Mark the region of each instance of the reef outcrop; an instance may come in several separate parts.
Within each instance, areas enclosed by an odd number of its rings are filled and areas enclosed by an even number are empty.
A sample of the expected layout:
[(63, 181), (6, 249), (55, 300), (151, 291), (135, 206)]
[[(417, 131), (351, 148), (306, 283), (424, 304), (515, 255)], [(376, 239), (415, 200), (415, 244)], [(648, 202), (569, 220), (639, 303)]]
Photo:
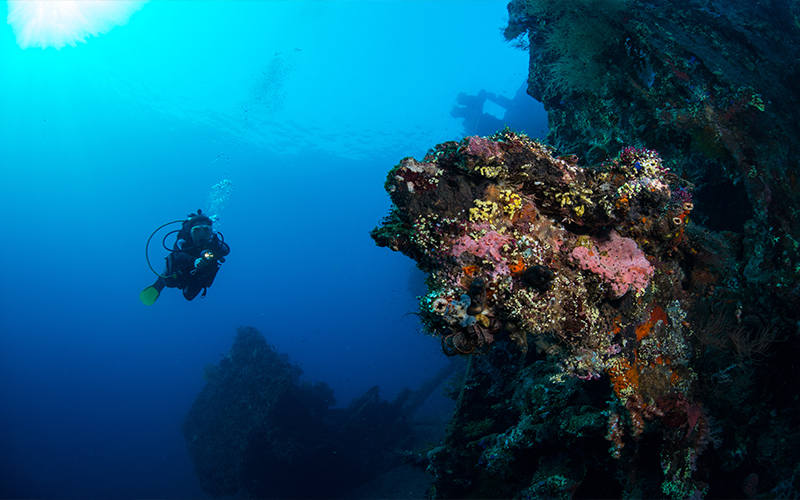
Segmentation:
[[(691, 475), (697, 458), (710, 442), (709, 417), (695, 397), (692, 346), (693, 326), (686, 321), (692, 298), (684, 286), (688, 274), (682, 257), (693, 251), (683, 223), (693, 207), (689, 188), (663, 165), (656, 151), (626, 148), (616, 158), (593, 168), (580, 167), (574, 157), (555, 158), (547, 146), (506, 129), (489, 138), (474, 137), (435, 146), (421, 162), (408, 157), (389, 172), (386, 187), (394, 204), (390, 215), (371, 233), (377, 244), (406, 253), (428, 274), (428, 294), (421, 298), (420, 316), (427, 332), (440, 338), (447, 355), (484, 354), (473, 358), (445, 444), (429, 455), (438, 497), (568, 496), (590, 476), (602, 477), (605, 469), (638, 469), (644, 492), (668, 491), (687, 496), (706, 487)], [(639, 452), (645, 439), (658, 449), (668, 464), (660, 474), (659, 451), (644, 461)], [(654, 485), (643, 482), (659, 476), (666, 478)], [(601, 491), (618, 491), (604, 480)]]

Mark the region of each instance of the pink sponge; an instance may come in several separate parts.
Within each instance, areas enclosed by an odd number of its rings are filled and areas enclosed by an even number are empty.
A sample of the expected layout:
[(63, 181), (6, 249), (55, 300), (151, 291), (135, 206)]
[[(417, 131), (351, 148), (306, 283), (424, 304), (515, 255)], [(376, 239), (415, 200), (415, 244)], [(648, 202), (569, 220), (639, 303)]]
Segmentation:
[[(452, 255), (457, 257), (464, 252), (468, 252), (479, 257), (485, 258), (488, 253), (496, 262), (501, 262), (503, 258), (500, 252), (502, 251), (504, 246), (509, 245), (513, 243), (513, 239), (508, 236), (502, 235), (493, 230), (489, 231), (478, 240), (474, 240), (469, 236), (462, 236), (452, 248)], [(484, 227), (484, 225), (476, 226), (478, 229)]]
[(471, 136), (467, 137), (468, 145), (466, 151), (467, 154), (479, 157), (487, 160), (502, 153), (498, 142), (492, 140), (484, 137), (475, 136)]
[(654, 273), (653, 267), (648, 261), (645, 255), (638, 247), (635, 241), (629, 238), (622, 237), (612, 230), (608, 240), (597, 242), (589, 247), (578, 246), (571, 251), (570, 257), (581, 269), (590, 271), (600, 276), (603, 280), (611, 285), (611, 295), (615, 298), (622, 297), (631, 287), (638, 291), (645, 289)]

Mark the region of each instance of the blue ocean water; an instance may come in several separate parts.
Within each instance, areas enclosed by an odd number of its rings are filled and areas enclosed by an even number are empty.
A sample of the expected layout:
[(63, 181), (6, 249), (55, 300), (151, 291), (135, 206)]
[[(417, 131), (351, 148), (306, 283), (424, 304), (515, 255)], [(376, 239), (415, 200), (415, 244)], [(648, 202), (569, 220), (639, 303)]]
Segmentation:
[[(0, 295), (0, 496), (24, 498), (203, 498), (179, 428), (183, 418), (202, 386), (203, 365), (217, 362), (228, 350), (239, 325), (254, 326), (303, 369), (305, 379), (329, 383), (341, 407), (377, 383), (384, 398), (391, 399), (404, 387), (416, 388), (446, 363), (437, 340), (420, 333), (414, 314), (424, 277), (405, 256), (375, 246), (368, 233), (388, 211), (391, 202), (383, 189), (386, 172), (406, 155), (421, 159), (428, 147), (481, 130), (473, 121), (453, 116), (460, 97), (489, 92), (512, 100), (527, 78), (527, 54), (504, 42), (505, 1), (306, 2), (150, 2), (123, 25), (75, 47), (20, 50), (10, 26), (0, 27), (0, 196), (5, 258)], [(145, 242), (155, 228), (199, 209), (212, 210), (212, 188), (227, 179), (236, 187), (216, 207), (220, 230), (233, 250), (205, 298), (187, 302), (177, 290), (165, 289), (154, 306), (141, 305), (137, 294), (155, 279), (145, 260)], [(509, 123), (533, 136), (543, 136), (547, 123), (534, 100), (522, 95), (535, 112), (527, 124)], [(162, 232), (153, 239), (148, 256), (158, 271), (163, 265)], [(504, 109), (487, 100), (481, 111), (503, 123)]]

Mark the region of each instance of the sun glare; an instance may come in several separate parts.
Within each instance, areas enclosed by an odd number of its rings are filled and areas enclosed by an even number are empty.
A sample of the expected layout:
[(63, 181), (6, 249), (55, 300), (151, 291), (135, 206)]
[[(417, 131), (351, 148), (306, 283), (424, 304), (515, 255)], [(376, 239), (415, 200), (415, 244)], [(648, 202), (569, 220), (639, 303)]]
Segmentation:
[(67, 45), (76, 46), (77, 42), (86, 43), (86, 39), (91, 36), (97, 36), (107, 33), (114, 27), (126, 24), (131, 16), (142, 7), (146, 0), (8, 0), (8, 23), (12, 26), (18, 45), (23, 49), (30, 47), (52, 47), (59, 49)]

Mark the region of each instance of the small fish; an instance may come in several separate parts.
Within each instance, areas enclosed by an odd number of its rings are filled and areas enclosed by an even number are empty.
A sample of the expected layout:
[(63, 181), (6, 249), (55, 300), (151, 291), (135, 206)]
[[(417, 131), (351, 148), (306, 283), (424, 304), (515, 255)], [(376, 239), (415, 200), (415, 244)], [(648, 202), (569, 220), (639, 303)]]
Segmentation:
[(572, 165), (577, 165), (579, 158), (578, 156), (574, 154), (569, 154), (571, 155), (566, 155), (557, 157), (557, 159), (564, 161)]

